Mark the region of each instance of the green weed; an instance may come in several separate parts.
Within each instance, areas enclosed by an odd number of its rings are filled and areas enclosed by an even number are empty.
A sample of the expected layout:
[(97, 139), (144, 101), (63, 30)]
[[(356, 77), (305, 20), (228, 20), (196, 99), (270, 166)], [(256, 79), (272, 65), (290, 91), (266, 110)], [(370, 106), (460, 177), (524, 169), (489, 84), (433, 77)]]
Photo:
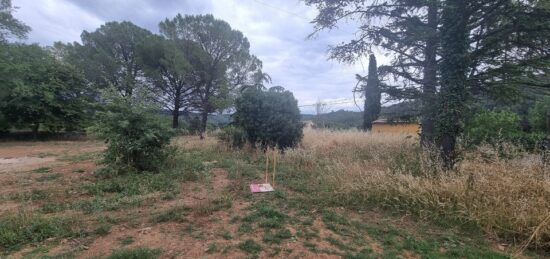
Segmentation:
[(251, 254), (256, 254), (262, 251), (262, 247), (252, 239), (248, 239), (238, 244), (238, 246), (241, 250)]
[(157, 258), (161, 255), (161, 250), (159, 249), (152, 249), (144, 247), (138, 247), (140, 248), (128, 249), (122, 249), (114, 251), (111, 255), (106, 258), (108, 259), (152, 259)]
[(157, 223), (173, 221), (176, 222), (181, 222), (185, 221), (185, 218), (189, 209), (188, 207), (182, 206), (179, 206), (172, 208), (157, 215), (151, 220), (156, 223)]
[(24, 244), (40, 242), (51, 237), (65, 237), (70, 236), (76, 233), (74, 227), (78, 225), (74, 219), (54, 217), (55, 218), (48, 218), (36, 215), (25, 211), (21, 211), (16, 215), (0, 219), (0, 246), (6, 250), (17, 250)]
[(55, 173), (57, 174), (49, 174), (41, 176), (36, 179), (38, 182), (51, 181), (59, 178), (63, 176), (63, 174), (59, 173)]

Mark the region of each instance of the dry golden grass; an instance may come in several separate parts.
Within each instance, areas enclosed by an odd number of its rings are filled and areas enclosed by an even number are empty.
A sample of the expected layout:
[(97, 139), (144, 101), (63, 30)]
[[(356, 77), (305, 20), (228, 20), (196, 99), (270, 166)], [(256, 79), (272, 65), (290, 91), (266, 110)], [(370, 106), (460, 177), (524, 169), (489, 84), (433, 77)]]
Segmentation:
[(388, 135), (372, 134), (356, 131), (334, 131), (305, 129), (302, 148), (289, 150), (284, 158), (286, 162), (315, 179), (320, 179), (319, 193), (313, 195), (328, 204), (360, 207), (373, 205), (394, 209), (426, 218), (477, 225), (486, 231), (520, 247), (528, 243), (532, 247), (550, 248), (550, 169), (543, 165), (540, 155), (526, 153), (511, 146), (499, 147), (512, 157), (506, 159), (499, 157), (493, 147), (481, 147), (474, 151), (467, 152), (464, 159), (455, 171), (445, 172), (418, 147), (417, 139), (402, 135)]

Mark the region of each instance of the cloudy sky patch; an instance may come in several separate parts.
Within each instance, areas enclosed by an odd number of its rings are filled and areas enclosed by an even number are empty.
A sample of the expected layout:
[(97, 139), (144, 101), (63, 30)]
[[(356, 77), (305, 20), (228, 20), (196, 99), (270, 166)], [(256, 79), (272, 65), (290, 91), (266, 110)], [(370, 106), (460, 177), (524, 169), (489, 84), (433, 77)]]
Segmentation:
[[(321, 32), (313, 39), (306, 39), (313, 30), (313, 25), (309, 23), (316, 15), (315, 8), (307, 6), (299, 0), (128, 0), (41, 0), (13, 0), (13, 4), (19, 8), (14, 15), (33, 28), (26, 42), (50, 45), (56, 41), (69, 42), (80, 41), (80, 35), (83, 30), (93, 31), (106, 22), (127, 20), (158, 34), (158, 23), (177, 14), (212, 14), (217, 18), (225, 20), (235, 29), (242, 31), (251, 43), (251, 52), (260, 58), (264, 64), (264, 69), (273, 79), (272, 85), (280, 85), (293, 92), (300, 105), (314, 104), (318, 99), (329, 101), (353, 98), (352, 90), (356, 83), (355, 74), (364, 74), (365, 69), (360, 62), (354, 65), (342, 64), (328, 59), (327, 50), (329, 45), (333, 45), (352, 38), (353, 26), (348, 26), (328, 32)], [(329, 110), (337, 110), (342, 108), (350, 110), (358, 110), (354, 103), (329, 106)], [(302, 112), (313, 113), (313, 106), (301, 106)], [(379, 56), (379, 64), (386, 62), (387, 58)]]

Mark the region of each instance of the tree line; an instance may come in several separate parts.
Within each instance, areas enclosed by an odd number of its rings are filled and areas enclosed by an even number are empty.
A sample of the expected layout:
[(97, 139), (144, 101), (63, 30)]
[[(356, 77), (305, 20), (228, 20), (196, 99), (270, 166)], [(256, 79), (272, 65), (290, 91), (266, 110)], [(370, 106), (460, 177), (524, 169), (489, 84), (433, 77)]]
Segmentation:
[(200, 134), (202, 138), (206, 129), (208, 114), (229, 108), (240, 93), (249, 88), (264, 89), (264, 83), (269, 82), (271, 77), (262, 71), (262, 62), (250, 52), (250, 45), (246, 37), (239, 31), (231, 28), (229, 24), (210, 15), (178, 15), (159, 23), (159, 34), (155, 34), (128, 21), (106, 23), (94, 31), (82, 31), (81, 42), (66, 43), (56, 42), (51, 46), (43, 47), (33, 44), (9, 43), (10, 38), (24, 38), (30, 29), (11, 15), (14, 10), (9, 0), (1, 0), (0, 33), (1, 44), (0, 75), (0, 132), (16, 128), (31, 129), (36, 134), (40, 128), (52, 131), (81, 129), (90, 125), (90, 118), (105, 106), (105, 96), (114, 95), (125, 98), (142, 98), (156, 103), (164, 110), (168, 110), (172, 115), (172, 128), (179, 128), (180, 114), (192, 113), (200, 115)]
[[(452, 167), (458, 156), (456, 149), (457, 140), (463, 132), (465, 121), (470, 113), (487, 100), (512, 102), (533, 97), (529, 94), (550, 87), (548, 75), (550, 67), (550, 4), (544, 0), (481, 0), (473, 1), (451, 0), (386, 0), (382, 1), (346, 0), (333, 1), (325, 0), (306, 0), (307, 4), (315, 6), (320, 12), (313, 21), (317, 31), (334, 29), (341, 20), (352, 20), (359, 24), (353, 40), (330, 47), (330, 58), (345, 62), (355, 62), (366, 54), (372, 54), (373, 49), (378, 48), (392, 55), (390, 65), (379, 66), (376, 73), (381, 79), (378, 85), (369, 73), (368, 77), (358, 76), (362, 91), (370, 92), (367, 96), (376, 100), (377, 91), (382, 92), (388, 100), (419, 101), (422, 128), (421, 141), (422, 147), (435, 146), (441, 151), (441, 155), (448, 168)], [(379, 109), (371, 102), (371, 107), (365, 107), (367, 120)], [(369, 90), (377, 84), (379, 90)]]

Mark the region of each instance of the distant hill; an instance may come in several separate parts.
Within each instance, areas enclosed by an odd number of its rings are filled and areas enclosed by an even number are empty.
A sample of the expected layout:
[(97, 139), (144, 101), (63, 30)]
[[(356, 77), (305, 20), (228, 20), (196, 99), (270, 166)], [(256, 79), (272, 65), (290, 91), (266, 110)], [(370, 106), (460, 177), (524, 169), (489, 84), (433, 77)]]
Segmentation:
[[(363, 113), (343, 110), (339, 110), (319, 115), (303, 114), (301, 116), (302, 121), (313, 121), (317, 127), (322, 127), (339, 129), (360, 128), (363, 122)], [(419, 106), (414, 102), (405, 102), (383, 107), (382, 108), (380, 117), (390, 120), (413, 121), (417, 120), (419, 113)], [(208, 117), (208, 123), (210, 126), (215, 128), (222, 127), (230, 123), (232, 119), (230, 114), (210, 114)], [(195, 118), (198, 119), (199, 115), (200, 114), (191, 112), (187, 113), (181, 112), (180, 121), (184, 124), (192, 124), (191, 120)], [(169, 111), (164, 110), (164, 111), (159, 112), (166, 116), (167, 121), (170, 121), (171, 116)]]
[[(341, 129), (358, 128), (362, 126), (363, 120), (363, 113), (361, 112), (340, 110), (318, 115), (302, 114), (302, 121), (313, 121), (317, 127), (321, 127)], [(389, 120), (416, 121), (419, 115), (419, 107), (416, 102), (404, 102), (388, 106), (382, 108), (380, 118), (384, 118)]]

